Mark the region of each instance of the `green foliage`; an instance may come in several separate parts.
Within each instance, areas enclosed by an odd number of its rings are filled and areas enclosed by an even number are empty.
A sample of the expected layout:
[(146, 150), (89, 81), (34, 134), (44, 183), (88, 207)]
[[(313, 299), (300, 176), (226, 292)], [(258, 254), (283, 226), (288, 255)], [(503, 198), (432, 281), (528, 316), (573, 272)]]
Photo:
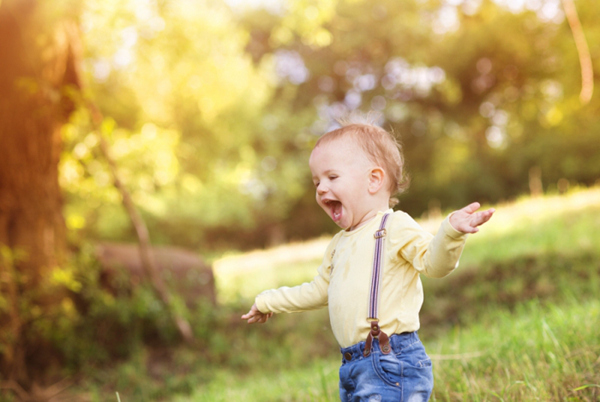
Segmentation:
[[(317, 107), (318, 121), (311, 127), (316, 135), (329, 128), (332, 118), (355, 108), (381, 110), (383, 126), (392, 128), (403, 140), (408, 168), (413, 178), (411, 189), (402, 199), (401, 208), (415, 215), (426, 211), (429, 200), (437, 200), (445, 208), (456, 208), (474, 200), (493, 202), (513, 198), (528, 191), (528, 172), (531, 167), (541, 166), (544, 187), (551, 188), (560, 180), (590, 185), (599, 178), (598, 165), (588, 162), (598, 159), (598, 133), (595, 116), (596, 98), (584, 108), (577, 98), (580, 88), (578, 59), (569, 28), (560, 10), (553, 15), (548, 8), (524, 7), (489, 1), (453, 5), (437, 1), (409, 1), (394, 2), (381, 0), (376, 2), (339, 1), (336, 5), (336, 13), (319, 15), (332, 38), (330, 44), (316, 47), (303, 40), (301, 35), (285, 47), (300, 54), (310, 74), (293, 100), (296, 109)], [(255, 23), (251, 14), (245, 22), (252, 34), (249, 47), (255, 59), (281, 51), (276, 37), (281, 27), (273, 20), (271, 29), (265, 22)], [(598, 18), (598, 10), (591, 11), (591, 1), (581, 1), (576, 5), (581, 12), (591, 12), (581, 21), (588, 40), (600, 34), (593, 21)], [(279, 24), (288, 26), (285, 16)]]
[(18, 340), (20, 322), (19, 318), (20, 308), (16, 290), (21, 284), (21, 279), (15, 268), (15, 263), (24, 257), (23, 253), (11, 249), (4, 245), (0, 245), (0, 266), (2, 269), (2, 275), (1, 277), (2, 285), (9, 291), (0, 293), (0, 314), (3, 316), (8, 316), (10, 325), (3, 331), (0, 332), (0, 354), (6, 358), (12, 358), (13, 349)]
[[(265, 244), (268, 236), (256, 236), (256, 229), (265, 229), (286, 218), (295, 200), (304, 194), (306, 174), (299, 166), (304, 166), (307, 156), (306, 138), (298, 135), (297, 128), (309, 124), (314, 114), (310, 111), (290, 111), (285, 104), (267, 106), (274, 88), (273, 63), (266, 59), (256, 67), (244, 50), (248, 32), (237, 26), (228, 8), (220, 2), (182, 4), (176, 1), (139, 4), (132, 0), (128, 2), (99, 2), (91, 0), (86, 2), (82, 12), (83, 38), (86, 44), (85, 71), (88, 88), (84, 96), (98, 105), (106, 117), (102, 131), (112, 145), (111, 150), (123, 180), (146, 219), (156, 242), (208, 249), (216, 244), (231, 242), (232, 227), (248, 232), (247, 238)], [(61, 165), (61, 182), (67, 194), (67, 223), (89, 238), (131, 239), (132, 233), (119, 205), (119, 196), (111, 187), (112, 179), (96, 149), (98, 142), (85, 105), (84, 101), (63, 132), (66, 145)]]
[[(87, 0), (82, 7), (82, 34), (85, 45), (85, 98), (93, 99), (106, 117), (104, 130), (126, 185), (147, 222), (155, 243), (176, 244), (213, 253), (231, 248), (244, 249), (260, 247), (286, 239), (305, 239), (335, 230), (312, 203), (314, 197), (306, 161), (317, 136), (334, 126), (333, 119), (353, 109), (381, 111), (381, 123), (401, 137), (412, 182), (399, 207), (418, 216), (434, 204), (450, 210), (475, 200), (496, 203), (529, 192), (529, 169), (539, 166), (544, 189), (594, 184), (600, 176), (600, 161), (596, 97), (584, 108), (579, 102), (579, 70), (577, 54), (568, 26), (560, 12), (534, 4), (524, 8), (493, 1), (457, 5), (439, 1), (403, 0), (353, 1), (293, 0), (277, 12), (259, 8), (233, 9), (221, 1), (188, 3)], [(104, 163), (96, 151), (97, 141), (87, 111), (79, 110), (65, 129), (66, 146), (61, 165), (62, 184), (67, 196), (67, 223), (89, 239), (131, 240), (132, 232)], [(591, 0), (576, 3), (594, 62), (598, 53), (598, 11)]]
[[(102, 280), (100, 268), (91, 250), (84, 246), (65, 266), (55, 268), (48, 283), (39, 289), (22, 291), (19, 298), (15, 299), (10, 291), (0, 297), (0, 313), (8, 320), (0, 332), (0, 355), (5, 363), (12, 364), (15, 354), (22, 353), (23, 345), (32, 348), (45, 345), (42, 358), (50, 363), (53, 376), (79, 376), (91, 367), (102, 367), (124, 359), (129, 359), (146, 344), (167, 346), (176, 344), (179, 340), (178, 333), (163, 306), (157, 299), (151, 288), (143, 284), (132, 286), (130, 278), (125, 274), (117, 275), (110, 284)], [(3, 270), (2, 279), (10, 290), (12, 285), (25, 288), (28, 278), (9, 268), (19, 255), (3, 246), (1, 263)], [(51, 308), (39, 302), (40, 296), (62, 297)], [(8, 398), (10, 392), (1, 390), (0, 399)], [(202, 324), (196, 322), (199, 328), (207, 324), (207, 320)], [(202, 335), (201, 331), (196, 331), (198, 336)]]
[[(105, 130), (124, 182), (144, 216), (156, 243), (176, 244), (213, 253), (230, 248), (245, 249), (260, 247), (288, 238), (305, 239), (335, 230), (311, 203), (314, 196), (306, 161), (317, 136), (333, 126), (333, 119), (353, 109), (381, 111), (383, 125), (401, 137), (413, 185), (402, 197), (400, 207), (415, 216), (426, 212), (431, 202), (449, 210), (475, 200), (496, 203), (529, 192), (529, 170), (539, 166), (544, 189), (594, 184), (600, 176), (599, 129), (596, 117), (597, 96), (585, 108), (578, 102), (579, 74), (577, 54), (568, 26), (560, 12), (550, 16), (548, 8), (512, 8), (494, 1), (456, 5), (435, 1), (292, 1), (278, 12), (259, 9), (233, 10), (220, 1), (183, 4), (175, 1), (151, 2), (85, 1), (81, 14), (85, 51), (86, 98), (93, 99), (113, 126)], [(79, 110), (65, 130), (66, 147), (61, 166), (62, 183), (67, 195), (67, 223), (90, 239), (132, 240), (132, 233), (106, 168), (96, 149), (97, 141), (85, 110)], [(598, 12), (590, 0), (581, 0), (577, 4), (593, 58), (597, 56)]]
[(27, 254), (18, 249), (14, 250), (4, 245), (0, 245), (0, 263), (2, 286), (7, 290), (0, 295), (0, 313), (4, 324), (0, 332), (0, 356), (4, 365), (19, 364), (17, 355), (37, 350), (38, 357), (54, 370), (60, 370), (56, 363), (63, 358), (61, 350), (67, 337), (75, 336), (73, 324), (80, 317), (73, 300), (68, 294), (76, 294), (82, 291), (83, 287), (76, 268), (71, 265), (59, 266), (49, 270), (50, 277), (43, 283), (33, 286), (31, 277), (25, 273), (16, 269), (19, 262), (27, 259)]
[[(102, 272), (90, 245), (82, 242), (79, 252), (74, 254), (67, 264), (52, 270), (50, 279), (41, 287), (34, 290), (22, 291), (17, 301), (10, 291), (0, 297), (0, 313), (9, 318), (7, 326), (0, 331), (0, 353), (5, 361), (10, 361), (22, 343), (20, 337), (28, 339), (31, 346), (41, 342), (48, 344), (45, 357), (49, 361), (61, 361), (60, 367), (52, 367), (57, 373), (76, 374), (86, 365), (106, 364), (118, 359), (129, 358), (134, 351), (146, 343), (154, 343), (158, 345), (172, 345), (179, 341), (178, 333), (162, 303), (158, 300), (150, 286), (146, 284), (132, 285), (131, 279), (123, 272), (115, 272), (112, 277)], [(25, 258), (3, 246), (1, 264), (3, 268), (2, 279), (10, 290), (14, 285), (25, 289), (28, 278), (11, 269), (16, 258)], [(41, 295), (61, 298), (51, 308), (39, 302)], [(186, 315), (185, 306), (180, 304), (180, 312)]]

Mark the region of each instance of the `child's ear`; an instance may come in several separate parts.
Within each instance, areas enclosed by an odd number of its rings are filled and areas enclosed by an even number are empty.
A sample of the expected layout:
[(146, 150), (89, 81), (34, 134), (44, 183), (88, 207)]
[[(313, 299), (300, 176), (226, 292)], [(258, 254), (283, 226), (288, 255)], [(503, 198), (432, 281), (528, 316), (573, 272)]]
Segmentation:
[(379, 167), (375, 167), (370, 171), (369, 178), (369, 193), (374, 194), (378, 192), (384, 184), (385, 180), (385, 171)]

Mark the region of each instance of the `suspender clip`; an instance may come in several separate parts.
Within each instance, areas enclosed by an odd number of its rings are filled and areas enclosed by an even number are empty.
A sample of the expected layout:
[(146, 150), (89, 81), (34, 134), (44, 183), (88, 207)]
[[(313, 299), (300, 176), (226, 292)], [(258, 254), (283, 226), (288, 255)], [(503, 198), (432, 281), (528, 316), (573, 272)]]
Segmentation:
[(374, 238), (377, 239), (382, 238), (386, 236), (387, 232), (385, 228), (378, 230), (374, 233)]

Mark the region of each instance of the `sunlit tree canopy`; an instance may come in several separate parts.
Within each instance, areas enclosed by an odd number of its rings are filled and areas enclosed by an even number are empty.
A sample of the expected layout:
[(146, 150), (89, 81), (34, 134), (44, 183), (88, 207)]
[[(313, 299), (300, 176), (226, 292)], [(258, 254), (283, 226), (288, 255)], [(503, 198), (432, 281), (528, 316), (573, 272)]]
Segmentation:
[[(239, 247), (251, 238), (265, 243), (273, 233), (287, 233), (287, 237), (314, 235), (333, 228), (318, 218), (302, 227), (298, 215), (319, 213), (311, 204), (312, 190), (305, 161), (317, 136), (336, 126), (335, 120), (355, 110), (379, 112), (381, 125), (394, 131), (403, 142), (412, 183), (399, 207), (420, 215), (433, 204), (447, 209), (474, 198), (489, 202), (514, 197), (528, 190), (530, 168), (540, 167), (545, 185), (552, 189), (560, 179), (589, 185), (598, 178), (598, 154), (591, 145), (597, 138), (597, 124), (593, 116), (596, 95), (586, 107), (580, 101), (581, 80), (577, 50), (560, 0), (335, 1), (331, 0), (265, 1), (87, 1), (83, 3), (80, 20), (84, 49), (85, 95), (102, 109), (105, 133), (110, 139), (114, 156), (136, 200), (155, 232), (156, 240), (202, 247), (212, 242), (227, 242), (232, 224), (242, 229)], [(64, 130), (67, 143), (61, 166), (62, 185), (69, 195), (66, 221), (90, 235), (110, 238), (127, 236), (127, 222), (103, 161), (99, 160), (89, 113), (83, 107)], [(576, 3), (591, 54), (598, 59), (598, 12), (591, 1), (580, 0)]]

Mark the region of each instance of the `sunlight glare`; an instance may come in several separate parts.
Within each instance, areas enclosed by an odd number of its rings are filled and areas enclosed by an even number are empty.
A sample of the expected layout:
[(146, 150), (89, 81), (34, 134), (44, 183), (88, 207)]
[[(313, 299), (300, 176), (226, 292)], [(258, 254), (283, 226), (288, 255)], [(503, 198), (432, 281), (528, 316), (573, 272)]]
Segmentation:
[(235, 11), (243, 12), (249, 9), (256, 9), (260, 8), (264, 9), (269, 12), (276, 15), (281, 15), (285, 13), (287, 2), (284, 0), (225, 0), (226, 4), (227, 4)]
[(453, 6), (442, 6), (439, 10), (436, 20), (435, 20), (432, 28), (435, 33), (442, 35), (447, 33), (456, 31), (460, 25), (458, 18), (457, 8)]

